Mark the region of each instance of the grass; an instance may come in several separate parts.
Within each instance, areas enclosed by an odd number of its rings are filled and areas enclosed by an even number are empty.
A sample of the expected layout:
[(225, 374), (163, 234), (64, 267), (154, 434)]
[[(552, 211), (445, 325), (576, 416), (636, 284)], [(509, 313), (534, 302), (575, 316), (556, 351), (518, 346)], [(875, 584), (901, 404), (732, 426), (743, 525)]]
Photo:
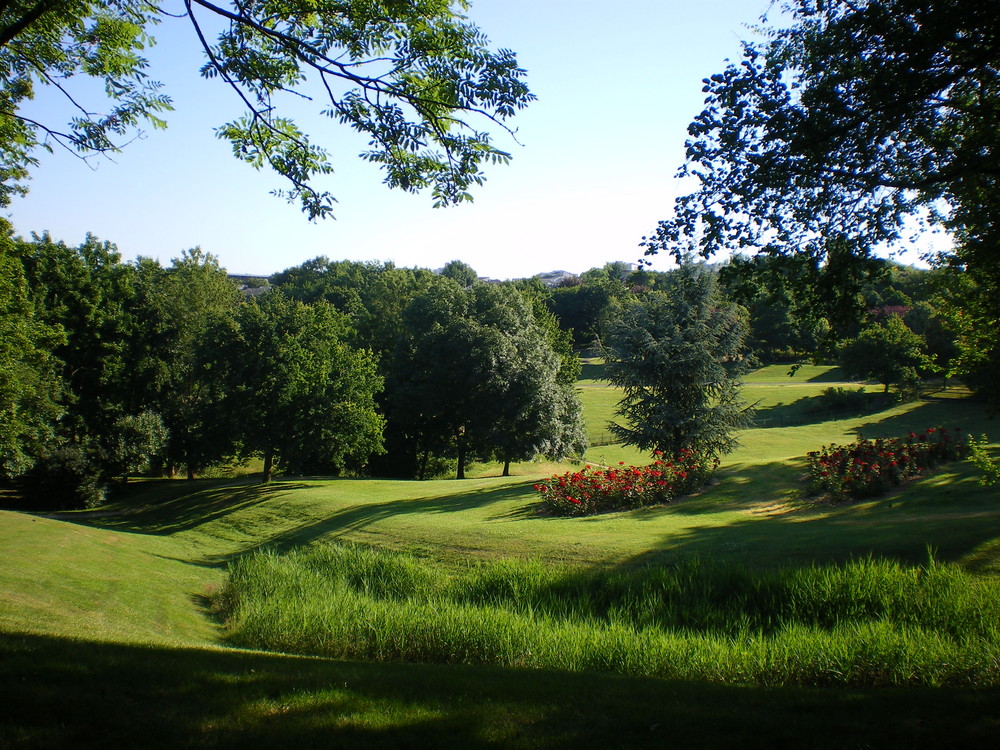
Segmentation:
[[(533, 511), (532, 478), (570, 468), (530, 463), (516, 467), (517, 476), (501, 480), (494, 465), (467, 482), (288, 479), (265, 488), (242, 480), (142, 482), (100, 513), (61, 513), (50, 517), (0, 511), (0, 702), (0, 748), (108, 745), (206, 747), (252, 744), (436, 747), (449, 742), (471, 747), (646, 746), (652, 742), (708, 747), (726, 744), (895, 747), (988, 746), (1000, 737), (1000, 693), (992, 689), (750, 687), (539, 668), (482, 666), (373, 663), (256, 653), (224, 647), (219, 624), (209, 614), (206, 601), (225, 585), (227, 566), (262, 549), (289, 552), (345, 542), (408, 554), (435, 576), (508, 557), (536, 560), (546, 569), (624, 577), (649, 565), (682, 567), (695, 558), (766, 576), (769, 571), (843, 563), (873, 555), (909, 566), (926, 562), (928, 550), (986, 581), (1000, 574), (1000, 517), (995, 488), (980, 487), (970, 464), (956, 464), (886, 497), (846, 506), (818, 505), (800, 497), (801, 455), (821, 444), (951, 425), (997, 438), (997, 424), (956, 390), (866, 416), (746, 431), (741, 450), (728, 458), (715, 485), (670, 506), (585, 519), (540, 518)], [(839, 382), (835, 371), (802, 369), (790, 385), (782, 371), (761, 371), (748, 381), (762, 402), (784, 408)], [(600, 381), (599, 363), (590, 363), (580, 387), (592, 428), (617, 395)], [(590, 462), (644, 461), (644, 455), (608, 445), (588, 453)]]
[(222, 597), (230, 639), (237, 644), (260, 649), (379, 661), (410, 661), (607, 672), (734, 684), (883, 686), (908, 684), (995, 687), (1000, 684), (1000, 583), (978, 580), (957, 566), (931, 563), (917, 568), (868, 558), (841, 566), (794, 566), (760, 573), (738, 565), (705, 564), (696, 560), (677, 566), (608, 573), (509, 560), (465, 568), (449, 576), (410, 556), (326, 544), (281, 555), (263, 552), (236, 562)]

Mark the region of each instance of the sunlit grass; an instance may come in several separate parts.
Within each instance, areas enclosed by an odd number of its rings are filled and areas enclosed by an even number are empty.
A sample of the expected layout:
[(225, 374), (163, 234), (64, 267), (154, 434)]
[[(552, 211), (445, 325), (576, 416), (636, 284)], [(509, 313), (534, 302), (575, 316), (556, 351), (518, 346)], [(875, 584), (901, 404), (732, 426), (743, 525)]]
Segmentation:
[(906, 566), (867, 558), (840, 566), (796, 566), (755, 573), (739, 565), (704, 564), (694, 559), (682, 565), (615, 572), (575, 569), (507, 559), (458, 570), (450, 574), (410, 556), (328, 545), (281, 555), (265, 553), (241, 559), (233, 567), (221, 599), (233, 642), (253, 648), (371, 660), (482, 664), (580, 671), (592, 670), (689, 680), (768, 685), (996, 685), (1000, 676), (1000, 583), (980, 581), (953, 565)]
[[(227, 565), (267, 549), (277, 555), (342, 543), (405, 553), (430, 577), (449, 579), (471, 566), (486, 577), (499, 559), (533, 560), (544, 574), (624, 576), (651, 566), (679, 569), (699, 559), (766, 579), (775, 570), (805, 570), (874, 557), (898, 561), (904, 571), (927, 560), (927, 550), (987, 581), (1000, 573), (1000, 511), (995, 488), (981, 487), (970, 464), (956, 463), (882, 498), (837, 507), (802, 496), (803, 453), (822, 444), (946, 425), (992, 436), (994, 457), (1000, 426), (958, 389), (865, 416), (744, 432), (742, 450), (728, 457), (712, 486), (668, 506), (580, 519), (538, 516), (533, 478), (570, 469), (568, 464), (520, 464), (503, 480), (497, 464), (479, 466), (465, 482), (288, 478), (264, 488), (251, 480), (156, 481), (137, 483), (99, 513), (62, 513), (47, 517), (0, 511), (0, 698), (8, 710), (0, 734), (18, 746), (89, 746), (98, 737), (132, 746), (249, 745), (301, 747), (327, 743), (364, 747), (426, 746), (602, 747), (668, 741), (649, 728), (670, 725), (670, 743), (773, 747), (774, 732), (795, 726), (810, 747), (994, 745), (1000, 721), (995, 692), (895, 688), (891, 691), (736, 688), (705, 683), (719, 644), (698, 649), (705, 662), (685, 673), (700, 681), (672, 682), (559, 669), (623, 670), (644, 675), (640, 651), (628, 651), (632, 621), (610, 621), (600, 635), (555, 637), (532, 653), (566, 647), (567, 655), (526, 677), (522, 667), (331, 662), (225, 651), (205, 600), (224, 584)], [(919, 638), (904, 638), (869, 622), (842, 634), (856, 654), (901, 654), (891, 673), (903, 683), (916, 664), (934, 682), (933, 662), (976, 658), (978, 645), (955, 657), (937, 649), (951, 637), (922, 623)], [(731, 667), (767, 652), (792, 683), (824, 663), (852, 667), (810, 656), (831, 630), (798, 621), (785, 628), (784, 643), (751, 638), (722, 661), (746, 682), (768, 683), (763, 671)], [(512, 634), (519, 630), (578, 633), (579, 621), (551, 615), (541, 603), (531, 611), (466, 596), (457, 625), (479, 627), (487, 610)], [(771, 406), (787, 405), (838, 382), (835, 373), (803, 370), (809, 385), (788, 387), (783, 371), (761, 372), (747, 380)], [(593, 431), (596, 401), (613, 410), (615, 395), (591, 368), (581, 390)], [(600, 463), (643, 462), (647, 457), (619, 445), (592, 449), (587, 459)], [(492, 648), (512, 655), (502, 633), (481, 645), (464, 635), (469, 653)], [(647, 649), (655, 661), (672, 647), (651, 642)], [(530, 586), (516, 585), (517, 598), (532, 602)], [(433, 628), (424, 624), (420, 643), (432, 643)], [(573, 643), (598, 643), (591, 654)], [(430, 623), (435, 609), (420, 610)]]

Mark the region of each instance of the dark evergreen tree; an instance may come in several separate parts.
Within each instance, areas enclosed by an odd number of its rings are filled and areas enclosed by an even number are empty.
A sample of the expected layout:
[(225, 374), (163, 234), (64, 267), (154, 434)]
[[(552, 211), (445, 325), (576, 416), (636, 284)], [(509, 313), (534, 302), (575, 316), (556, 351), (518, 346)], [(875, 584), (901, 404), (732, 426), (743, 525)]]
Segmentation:
[(736, 432), (748, 424), (749, 410), (740, 397), (741, 379), (748, 368), (743, 356), (747, 329), (744, 310), (720, 300), (715, 273), (706, 267), (686, 264), (671, 275), (664, 289), (623, 303), (604, 340), (605, 376), (610, 383), (623, 389), (623, 397), (616, 412), (624, 421), (610, 424), (611, 431), (626, 444), (645, 450), (673, 453), (681, 449), (697, 450), (707, 457), (722, 456), (737, 447)]

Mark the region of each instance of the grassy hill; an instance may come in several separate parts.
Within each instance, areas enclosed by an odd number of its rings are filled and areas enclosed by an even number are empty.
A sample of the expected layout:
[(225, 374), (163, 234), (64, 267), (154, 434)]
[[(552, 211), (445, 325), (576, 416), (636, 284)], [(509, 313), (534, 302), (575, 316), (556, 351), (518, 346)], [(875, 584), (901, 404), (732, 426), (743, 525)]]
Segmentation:
[[(541, 518), (533, 510), (535, 477), (570, 468), (526, 463), (515, 469), (521, 475), (502, 480), (498, 467), (483, 467), (475, 480), (430, 482), (295, 478), (264, 487), (244, 481), (140, 482), (116, 503), (98, 511), (37, 515), (0, 511), (0, 747), (172, 746), (211, 747), (259, 743), (270, 746), (436, 747), (451, 743), (472, 747), (631, 747), (676, 743), (689, 747), (803, 745), (815, 747), (985, 745), (1000, 740), (1000, 693), (995, 689), (762, 687), (507, 667), (374, 663), (255, 652), (228, 647), (212, 603), (225, 583), (227, 566), (257, 549), (288, 551), (332, 540), (409, 553), (446, 573), (479, 562), (511, 557), (612, 573), (696, 558), (761, 570), (851, 560), (873, 555), (917, 564), (926, 561), (929, 546), (939, 560), (956, 562), (986, 581), (1000, 574), (1000, 509), (996, 488), (982, 488), (969, 464), (955, 464), (890, 496), (842, 507), (819, 504), (801, 496), (802, 455), (823, 444), (942, 426), (998, 435), (997, 423), (956, 390), (883, 411), (833, 420), (810, 414), (811, 401), (838, 376), (829, 369), (804, 370), (790, 380), (782, 368), (768, 368), (749, 378), (746, 397), (775, 419), (742, 435), (743, 448), (728, 459), (713, 486), (671, 506), (586, 519)], [(616, 399), (593, 361), (585, 367), (581, 388), (592, 432), (601, 431)], [(593, 448), (587, 460), (606, 464), (644, 459), (633, 451), (614, 445)]]

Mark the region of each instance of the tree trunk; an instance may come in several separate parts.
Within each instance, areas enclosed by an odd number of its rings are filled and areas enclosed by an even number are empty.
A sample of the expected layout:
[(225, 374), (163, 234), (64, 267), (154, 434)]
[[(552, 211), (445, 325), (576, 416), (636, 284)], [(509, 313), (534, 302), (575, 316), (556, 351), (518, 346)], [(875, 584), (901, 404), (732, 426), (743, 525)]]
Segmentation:
[(505, 459), (503, 464), (503, 468), (502, 477), (510, 477), (510, 465), (511, 461), (509, 459)]
[(268, 447), (264, 452), (264, 461), (262, 483), (266, 484), (270, 482), (272, 473), (274, 453), (272, 448)]
[(418, 461), (418, 466), (417, 477), (419, 481), (423, 481), (426, 476), (426, 469), (429, 458), (429, 451), (425, 451), (421, 452)]
[(466, 448), (464, 439), (460, 439), (458, 445), (458, 466), (456, 479), (462, 480), (466, 478), (465, 475), (464, 466), (466, 454)]
[(192, 466), (189, 464), (186, 468), (186, 476), (188, 480), (195, 480), (195, 474)]

